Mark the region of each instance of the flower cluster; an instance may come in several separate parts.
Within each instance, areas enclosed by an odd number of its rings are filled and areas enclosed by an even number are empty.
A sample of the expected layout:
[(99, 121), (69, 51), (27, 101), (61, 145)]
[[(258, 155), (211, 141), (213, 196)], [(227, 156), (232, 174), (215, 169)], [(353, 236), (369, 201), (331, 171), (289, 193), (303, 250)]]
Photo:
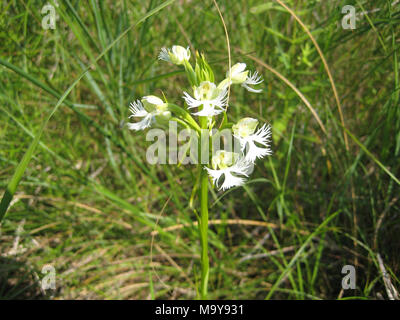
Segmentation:
[[(235, 186), (243, 185), (251, 172), (255, 161), (271, 154), (270, 144), (271, 132), (270, 126), (266, 124), (260, 126), (257, 119), (247, 117), (240, 120), (235, 124), (228, 122), (226, 112), (228, 108), (228, 91), (230, 86), (238, 84), (249, 91), (258, 93), (262, 90), (253, 88), (263, 82), (261, 76), (256, 72), (252, 73), (246, 69), (246, 63), (238, 63), (232, 66), (226, 74), (225, 79), (216, 85), (213, 71), (203, 55), (196, 52), (196, 59), (194, 68), (190, 63), (191, 53), (189, 48), (174, 45), (171, 49), (163, 48), (159, 54), (158, 58), (176, 65), (180, 65), (184, 67), (192, 89), (191, 93), (184, 91), (182, 97), (188, 108), (182, 108), (177, 105), (166, 102), (155, 96), (146, 96), (141, 99), (131, 103), (130, 108), (131, 114), (130, 118), (141, 118), (138, 122), (128, 124), (128, 128), (136, 131), (145, 129), (155, 124), (161, 124), (171, 119), (178, 120), (182, 124), (193, 129), (200, 135), (203, 129), (212, 130), (216, 125), (217, 117), (223, 113), (222, 122), (219, 128), (231, 128), (234, 138), (241, 146), (237, 153), (224, 150), (218, 150), (211, 155), (211, 167), (205, 167), (214, 184), (221, 190), (225, 190)], [(192, 116), (197, 116), (200, 121), (196, 122)]]

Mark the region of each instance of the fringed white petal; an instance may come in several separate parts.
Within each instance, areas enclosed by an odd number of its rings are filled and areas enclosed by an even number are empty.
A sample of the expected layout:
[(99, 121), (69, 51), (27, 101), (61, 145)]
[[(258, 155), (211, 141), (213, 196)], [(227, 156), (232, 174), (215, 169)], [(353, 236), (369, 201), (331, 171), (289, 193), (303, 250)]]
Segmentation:
[(271, 135), (271, 126), (269, 125), (264, 124), (258, 131), (250, 136), (253, 137), (253, 140), (265, 146), (269, 146)]
[(144, 117), (148, 115), (148, 112), (145, 110), (141, 101), (137, 100), (138, 101), (132, 102), (130, 104), (129, 110), (130, 110), (132, 114), (129, 117), (129, 118), (134, 117)]
[(223, 112), (224, 108), (227, 104), (227, 90), (223, 90), (215, 99), (209, 100), (198, 100), (192, 97), (185, 91), (183, 97), (188, 106), (188, 109), (194, 108), (203, 105), (203, 109), (193, 114), (194, 115), (212, 117), (210, 116), (215, 116)]
[(135, 123), (128, 123), (127, 125), (130, 130), (134, 130), (136, 131), (143, 130), (150, 126), (152, 122), (153, 118), (152, 114), (147, 112), (144, 108), (142, 103), (139, 100), (135, 102), (131, 102), (129, 110), (130, 110), (132, 114), (128, 117), (130, 118), (135, 117), (144, 118), (140, 121)]
[(146, 128), (150, 127), (152, 122), (153, 118), (152, 114), (148, 113), (140, 122), (132, 123), (127, 123), (128, 129), (137, 131), (146, 129)]
[(223, 108), (227, 105), (228, 101), (228, 96), (227, 98), (228, 92), (228, 90), (224, 89), (219, 93), (218, 97), (212, 100), (210, 100), (210, 104), (212, 104), (218, 107)]
[(248, 141), (248, 149), (246, 152), (245, 160), (255, 163), (256, 159), (261, 159), (265, 157), (266, 156), (271, 154), (271, 150), (268, 148), (264, 148), (256, 146), (254, 142), (254, 141), (249, 140), (251, 141)]
[(259, 93), (263, 91), (260, 89), (256, 89), (252, 88), (245, 83), (244, 84), (243, 82), (242, 87), (244, 87), (247, 91), (255, 93)]
[(253, 163), (245, 159), (247, 158), (241, 157), (240, 157), (234, 165), (230, 169), (237, 174), (246, 176), (247, 177), (249, 176), (253, 168)]
[(255, 71), (252, 75), (250, 72), (245, 82), (249, 85), (256, 85), (262, 83), (264, 81), (260, 75), (259, 75), (257, 71)]
[[(216, 170), (205, 167), (208, 173), (211, 177), (214, 185), (220, 190), (226, 190), (232, 187), (239, 186), (243, 185), (246, 181), (246, 179), (249, 175), (252, 168), (252, 163), (247, 162), (244, 158), (240, 158), (234, 165), (226, 169)], [(223, 175), (223, 182), (221, 186), (219, 186), (219, 181)]]
[[(237, 138), (238, 138), (241, 146), (241, 150), (245, 155), (245, 160), (254, 163), (256, 159), (260, 159), (272, 154), (272, 151), (269, 146), (271, 134), (271, 127), (264, 124), (257, 132), (249, 136), (250, 137), (243, 138), (235, 136)], [(265, 148), (256, 146), (255, 142), (256, 142), (264, 146)]]
[(256, 71), (252, 74), (250, 73), (247, 78), (245, 82), (242, 83), (242, 87), (243, 87), (249, 91), (251, 92), (258, 93), (262, 91), (261, 89), (255, 89), (250, 87), (250, 85), (257, 85), (263, 82), (264, 81), (257, 71)]
[(161, 60), (169, 62), (171, 61), (170, 58), (168, 50), (164, 47), (165, 48), (162, 48), (158, 56), (158, 59)]
[(223, 170), (217, 170), (211, 169), (207, 167), (203, 167), (205, 168), (212, 179), (214, 185), (218, 186), (218, 182), (223, 173), (224, 173)]
[(207, 102), (205, 104), (203, 100), (203, 109), (195, 113), (192, 113), (193, 115), (210, 117), (215, 116), (223, 112), (225, 110), (222, 108), (216, 108), (219, 106), (212, 105)]
[(219, 190), (223, 190), (223, 191), (236, 186), (240, 186), (244, 184), (246, 180), (245, 178), (232, 175), (232, 171), (228, 169), (225, 169), (224, 172), (224, 181)]
[(186, 92), (184, 92), (183, 98), (187, 104), (188, 105), (188, 109), (194, 108), (199, 106), (203, 104), (205, 102), (196, 99), (192, 97)]

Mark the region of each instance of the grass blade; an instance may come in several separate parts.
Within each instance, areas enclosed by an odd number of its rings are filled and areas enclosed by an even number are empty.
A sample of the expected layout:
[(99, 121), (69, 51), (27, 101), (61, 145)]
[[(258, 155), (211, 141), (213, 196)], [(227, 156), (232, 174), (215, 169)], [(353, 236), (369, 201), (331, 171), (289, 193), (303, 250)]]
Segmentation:
[[(43, 122), (39, 130), (22, 159), (19, 163), (5, 191), (0, 204), (0, 222), (4, 218), (10, 203), (21, 179), (38, 145), (43, 132), (47, 125), (47, 124), (59, 107), (64, 101), (71, 91), (93, 66), (91, 63), (69, 87), (60, 98), (55, 106)], [(176, 0), (168, 0), (146, 14), (134, 24), (129, 27), (123, 32), (95, 59), (94, 63), (98, 61), (122, 38), (132, 29), (157, 12), (174, 2)]]

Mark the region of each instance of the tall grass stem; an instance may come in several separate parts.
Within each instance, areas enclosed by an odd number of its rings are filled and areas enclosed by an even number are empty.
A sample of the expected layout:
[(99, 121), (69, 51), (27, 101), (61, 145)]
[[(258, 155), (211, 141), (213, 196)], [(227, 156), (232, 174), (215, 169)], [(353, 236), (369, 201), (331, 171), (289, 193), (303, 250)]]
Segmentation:
[(208, 179), (207, 172), (200, 166), (201, 173), (200, 182), (200, 193), (201, 211), (199, 227), (200, 232), (201, 250), (201, 281), (200, 298), (203, 299), (207, 299), (207, 298), (209, 271), (208, 243)]
[[(201, 164), (199, 164), (200, 176), (199, 184), (200, 184), (199, 190), (200, 208), (199, 231), (200, 235), (201, 251), (201, 276), (200, 299), (207, 299), (208, 288), (209, 270), (208, 242), (208, 175), (206, 171)], [(207, 117), (199, 117), (200, 126), (203, 130), (207, 128)], [(200, 146), (200, 155), (202, 151)]]

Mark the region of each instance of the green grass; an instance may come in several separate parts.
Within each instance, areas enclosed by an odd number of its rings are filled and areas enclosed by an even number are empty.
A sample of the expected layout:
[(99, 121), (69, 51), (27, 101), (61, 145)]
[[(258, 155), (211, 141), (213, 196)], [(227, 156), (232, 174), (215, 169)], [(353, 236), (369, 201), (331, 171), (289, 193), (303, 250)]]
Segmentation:
[[(188, 88), (181, 69), (156, 60), (160, 47), (178, 44), (204, 51), (219, 80), (223, 79), (228, 64), (225, 31), (213, 1), (95, 1), (63, 1), (58, 9), (57, 29), (44, 31), (41, 26), (43, 2), (34, 0), (12, 1), (0, 5), (0, 197), (9, 189), (11, 203), (0, 227), (0, 298), (154, 299), (186, 299), (195, 297), (200, 284), (200, 248), (195, 213), (190, 205), (192, 189), (197, 173), (195, 166), (148, 165), (145, 155), (148, 144), (141, 134), (134, 134), (122, 124), (127, 121), (129, 102), (144, 95), (165, 93), (171, 102), (183, 107), (182, 90)], [(390, 5), (391, 1), (285, 1), (309, 29), (323, 52), (337, 88), (345, 123), (343, 128), (330, 81), (319, 54), (306, 32), (277, 1), (218, 0), (229, 35), (232, 63), (243, 61), (264, 76), (263, 92), (257, 95), (236, 89), (230, 100), (229, 114), (232, 120), (251, 115), (273, 126), (273, 156), (259, 163), (247, 186), (223, 193), (211, 189), (209, 220), (242, 219), (240, 223), (209, 224), (210, 266), (209, 299), (365, 299), (388, 298), (377, 256), (381, 256), (394, 287), (400, 288), (399, 229), (400, 125), (399, 40), (400, 4)], [(340, 8), (352, 3), (358, 11), (382, 8), (360, 19), (355, 30), (342, 30)], [(57, 273), (57, 290), (45, 294), (39, 289), (44, 264), (53, 264)], [(357, 289), (341, 291), (342, 267), (348, 264), (357, 265)], [(295, 90), (256, 60), (273, 68), (305, 96), (326, 129), (326, 133)], [(261, 222), (257, 225), (246, 225), (242, 220)], [(199, 209), (199, 201), (195, 197), (193, 206)], [(171, 231), (165, 228), (182, 225)]]

